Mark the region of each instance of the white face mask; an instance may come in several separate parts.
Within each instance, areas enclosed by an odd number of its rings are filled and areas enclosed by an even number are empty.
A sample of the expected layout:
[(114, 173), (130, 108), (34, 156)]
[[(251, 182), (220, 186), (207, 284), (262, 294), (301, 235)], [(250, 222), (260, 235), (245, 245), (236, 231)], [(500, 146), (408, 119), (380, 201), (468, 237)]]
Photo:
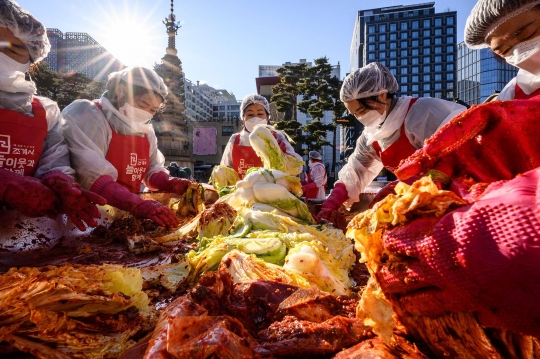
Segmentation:
[(244, 124), (247, 131), (251, 133), (254, 130), (255, 126), (261, 124), (265, 125), (269, 122), (265, 119), (264, 119), (257, 117), (253, 117), (249, 119), (244, 123)]
[(118, 109), (118, 110), (132, 121), (134, 122), (143, 123), (143, 124), (151, 120), (153, 116), (154, 115), (146, 111), (135, 107), (131, 105), (126, 101), (124, 105)]
[(383, 123), (386, 117), (386, 110), (381, 114), (376, 110), (371, 110), (359, 118), (357, 119), (366, 127), (376, 127)]
[(17, 61), (8, 56), (4, 53), (0, 52), (0, 73), (9, 73), (20, 72), (24, 73), (27, 72), (30, 66), (30, 62), (24, 63), (24, 64)]
[(504, 58), (508, 64), (515, 66), (537, 76), (540, 76), (540, 35), (530, 40), (517, 44), (512, 50), (512, 54)]

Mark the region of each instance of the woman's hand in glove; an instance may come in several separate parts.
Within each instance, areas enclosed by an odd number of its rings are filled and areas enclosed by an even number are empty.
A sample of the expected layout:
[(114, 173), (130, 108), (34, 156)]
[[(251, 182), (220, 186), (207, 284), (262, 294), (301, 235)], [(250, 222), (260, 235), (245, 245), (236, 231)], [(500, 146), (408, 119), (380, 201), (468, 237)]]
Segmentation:
[(164, 227), (173, 228), (179, 226), (179, 220), (171, 209), (167, 207), (156, 201), (150, 200), (144, 200), (136, 205), (132, 212), (135, 217), (140, 218), (146, 219), (150, 219), (155, 222), (159, 225)]
[(339, 208), (348, 198), (348, 192), (345, 185), (342, 183), (336, 183), (330, 195), (323, 204), (319, 213), (315, 216), (315, 220), (319, 223), (327, 223), (331, 214)]
[(289, 154), (287, 151), (287, 147), (285, 142), (279, 137), (277, 136), (277, 132), (272, 132), (273, 135), (277, 142), (279, 147), (280, 147), (281, 151), (282, 151), (287, 154)]
[(33, 177), (19, 175), (4, 169), (0, 168), (0, 202), (3, 202), (26, 216), (34, 217), (47, 216), (51, 217), (59, 214), (60, 206), (60, 201), (57, 195), (50, 189), (44, 185), (37, 179)]
[(157, 172), (150, 177), (149, 184), (150, 186), (159, 190), (180, 195), (184, 194), (192, 181), (186, 179), (173, 177), (169, 176), (166, 172)]
[(70, 220), (74, 223), (79, 230), (86, 231), (86, 226), (94, 227), (98, 224), (94, 218), (100, 218), (101, 214), (96, 205), (104, 205), (108, 202), (104, 198), (95, 193), (81, 189), (79, 185), (68, 176), (60, 172), (49, 172), (42, 177), (41, 182), (55, 192), (61, 200), (60, 206), (61, 212), (67, 215)]
[(500, 328), (537, 337), (540, 336), (540, 307), (537, 302), (540, 297), (540, 240), (539, 195), (540, 167), (512, 180), (492, 184), (476, 202), (445, 215), (440, 221), (436, 218), (417, 219), (406, 225), (385, 232), (383, 238), (384, 247), (390, 254), (390, 258), (400, 258), (385, 262), (381, 271), (376, 274), (377, 279), (386, 295), (398, 304), (402, 310), (412, 315), (434, 316), (449, 312), (475, 310), (483, 326)]

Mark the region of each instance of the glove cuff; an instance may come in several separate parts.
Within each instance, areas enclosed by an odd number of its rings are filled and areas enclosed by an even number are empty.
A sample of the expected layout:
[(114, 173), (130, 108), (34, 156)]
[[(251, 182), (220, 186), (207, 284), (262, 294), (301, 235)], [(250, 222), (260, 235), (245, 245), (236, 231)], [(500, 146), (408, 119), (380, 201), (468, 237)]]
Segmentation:
[(344, 183), (336, 183), (333, 190), (332, 191), (331, 196), (335, 198), (340, 202), (340, 205), (349, 199), (348, 191)]
[(98, 178), (91, 187), (90, 191), (94, 192), (106, 199), (108, 204), (117, 208), (127, 211), (131, 213), (138, 203), (144, 201), (135, 194), (131, 193), (129, 190), (118, 183), (110, 176), (105, 175)]
[(161, 171), (154, 174), (149, 178), (148, 183), (148, 184), (150, 188), (154, 188), (163, 191), (170, 192), (172, 191), (173, 183), (172, 179), (175, 177), (171, 177), (167, 172)]

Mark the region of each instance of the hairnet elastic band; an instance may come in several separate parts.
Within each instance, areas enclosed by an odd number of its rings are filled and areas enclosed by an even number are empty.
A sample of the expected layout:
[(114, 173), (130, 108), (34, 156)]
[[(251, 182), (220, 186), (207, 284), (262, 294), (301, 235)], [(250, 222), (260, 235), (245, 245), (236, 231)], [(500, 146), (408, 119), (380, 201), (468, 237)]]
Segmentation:
[(540, 0), (531, 3), (522, 7), (498, 20), (491, 28), (487, 33), (484, 39), (487, 45), (487, 40), (490, 35), (501, 25), (510, 19), (534, 8), (535, 6), (540, 5)]

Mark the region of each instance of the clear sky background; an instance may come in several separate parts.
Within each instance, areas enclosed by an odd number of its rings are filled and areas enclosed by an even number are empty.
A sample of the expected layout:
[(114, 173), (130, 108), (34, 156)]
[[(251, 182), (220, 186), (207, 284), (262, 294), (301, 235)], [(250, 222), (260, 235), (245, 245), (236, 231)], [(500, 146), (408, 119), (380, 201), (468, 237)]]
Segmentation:
[[(177, 19), (182, 24), (175, 43), (188, 80), (205, 82), (214, 88), (231, 90), (239, 100), (246, 94), (256, 92), (255, 79), (258, 75), (258, 65), (280, 65), (286, 61), (297, 62), (300, 58), (309, 61), (325, 56), (334, 64), (340, 62), (342, 79), (349, 71), (349, 52), (357, 11), (372, 8), (428, 2), (420, 0), (380, 0), (376, 1), (356, 0), (275, 0), (267, 1), (245, 0), (174, 0), (174, 9)], [(64, 32), (86, 32), (126, 65), (140, 65), (151, 66), (163, 57), (167, 43), (166, 31), (162, 21), (170, 12), (170, 0), (18, 0), (19, 4), (29, 11), (49, 28), (57, 28)], [(458, 12), (458, 43), (462, 41), (465, 21), (477, 0), (436, 0), (435, 4), (436, 12), (450, 10)]]

